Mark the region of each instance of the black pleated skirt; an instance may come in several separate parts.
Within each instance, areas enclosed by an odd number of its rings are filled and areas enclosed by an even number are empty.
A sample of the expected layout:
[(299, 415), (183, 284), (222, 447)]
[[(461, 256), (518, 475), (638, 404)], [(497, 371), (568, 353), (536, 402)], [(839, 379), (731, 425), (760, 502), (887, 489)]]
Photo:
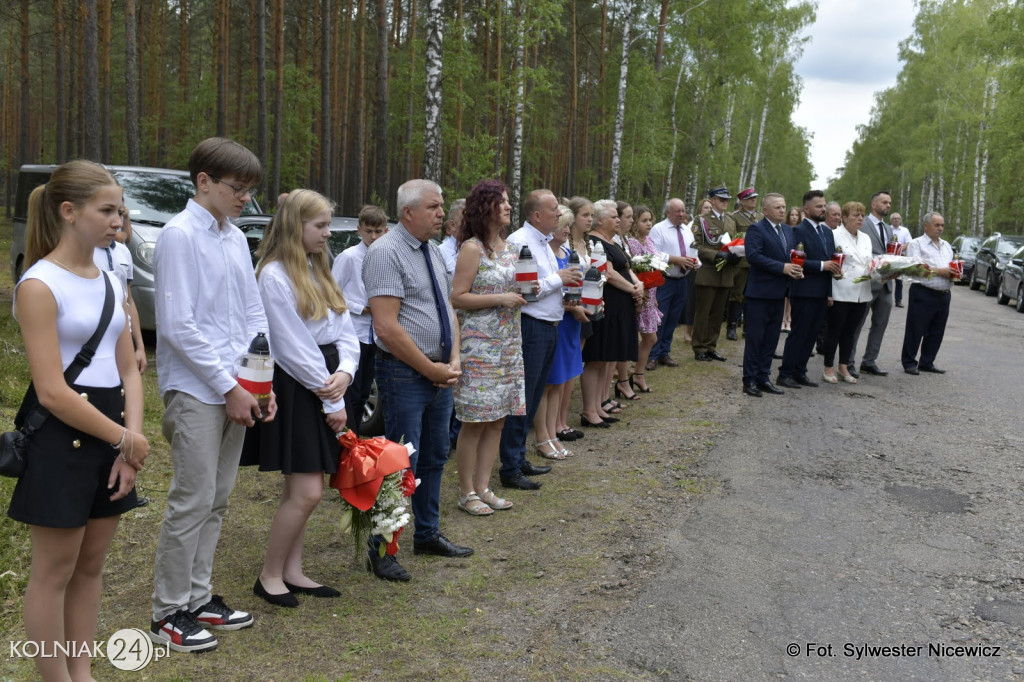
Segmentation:
[[(278, 410), (276, 418), (268, 423), (258, 422), (254, 427), (247, 429), (240, 462), (240, 466), (258, 466), (260, 471), (279, 471), (284, 474), (325, 472), (331, 474), (337, 471), (340, 449), (337, 439), (325, 420), (321, 399), (288, 374), (277, 363), (274, 370), (273, 384)], [(336, 345), (319, 346), (329, 372), (338, 367), (339, 357)]]

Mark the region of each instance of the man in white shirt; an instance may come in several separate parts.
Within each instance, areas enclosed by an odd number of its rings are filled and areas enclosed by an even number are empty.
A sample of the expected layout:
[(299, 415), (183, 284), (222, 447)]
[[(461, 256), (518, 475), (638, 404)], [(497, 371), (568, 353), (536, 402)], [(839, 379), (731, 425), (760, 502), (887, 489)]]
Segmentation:
[(526, 439), (544, 391), (557, 344), (558, 324), (563, 319), (562, 287), (566, 285), (579, 285), (582, 281), (581, 273), (575, 268), (558, 269), (557, 261), (548, 243), (558, 223), (559, 207), (557, 199), (549, 189), (539, 189), (529, 193), (523, 205), (524, 225), (507, 238), (508, 247), (518, 250), (527, 245), (537, 264), (539, 285), (538, 301), (525, 304), (521, 310), (521, 331), (525, 381), (526, 416), (506, 416), (500, 440), (500, 478), (504, 486), (525, 490), (537, 490), (542, 485), (528, 477), (550, 472), (551, 466), (535, 466), (526, 460)]
[[(212, 591), (211, 579), (214, 555), (230, 493), (234, 486), (246, 427), (254, 425), (254, 415), (262, 415), (256, 399), (236, 381), (236, 364), (258, 332), (266, 332), (268, 328), (245, 236), (228, 219), (239, 215), (264, 173), (257, 157), (242, 145), (223, 138), (207, 138), (190, 154), (189, 167), (196, 197), (162, 229), (154, 251), (158, 381), (165, 408), (162, 431), (169, 441), (174, 473), (167, 495), (167, 507), (156, 552), (150, 639), (177, 651), (201, 651), (217, 647), (217, 640), (205, 629), (236, 630), (253, 626), (252, 615), (232, 609)], [(277, 406), (272, 393), (264, 420), (273, 420)]]
[(372, 317), (361, 273), (364, 259), (369, 246), (388, 231), (387, 217), (384, 211), (376, 206), (366, 206), (359, 213), (357, 230), (360, 237), (359, 243), (347, 249), (337, 256), (332, 267), (332, 274), (345, 298), (353, 325), (359, 340), (360, 350), (359, 364), (352, 382), (345, 394), (348, 427), (359, 433), (364, 406), (369, 396), (373, 380), (376, 349), (372, 326)]
[[(940, 238), (944, 228), (944, 217), (937, 213), (931, 212), (924, 216), (922, 236), (909, 242), (906, 255), (922, 259), (929, 267), (932, 276), (920, 282), (913, 282), (909, 288), (907, 317), (901, 358), (905, 373), (916, 375), (923, 372), (942, 374), (946, 371), (935, 366), (934, 362), (942, 342), (948, 317), (953, 273), (949, 265), (953, 258), (953, 250), (949, 243)], [(920, 349), (920, 360), (916, 359)]]
[(461, 226), (463, 213), (465, 205), (465, 199), (457, 199), (452, 204), (449, 210), (448, 218), (444, 225), (445, 235), (439, 247), (445, 262), (445, 266), (449, 275), (453, 275), (455, 270), (457, 249), (457, 243), (456, 234)]
[[(893, 212), (890, 217), (891, 224), (893, 235), (893, 239), (899, 243), (901, 248), (901, 253), (905, 254), (907, 246), (912, 238), (910, 232), (906, 227), (902, 226), (902, 218), (900, 214)], [(902, 302), (903, 298), (903, 283), (902, 278), (897, 278), (895, 282), (895, 307), (901, 308), (904, 307)]]
[(660, 363), (673, 368), (679, 364), (669, 355), (675, 329), (679, 323), (686, 303), (687, 293), (687, 273), (699, 266), (693, 234), (686, 222), (686, 206), (680, 198), (671, 198), (664, 206), (665, 219), (651, 229), (650, 236), (657, 250), (668, 254), (670, 266), (665, 276), (665, 284), (658, 287), (656, 293), (659, 310), (664, 314), (658, 330), (658, 337), (645, 369), (652, 370)]

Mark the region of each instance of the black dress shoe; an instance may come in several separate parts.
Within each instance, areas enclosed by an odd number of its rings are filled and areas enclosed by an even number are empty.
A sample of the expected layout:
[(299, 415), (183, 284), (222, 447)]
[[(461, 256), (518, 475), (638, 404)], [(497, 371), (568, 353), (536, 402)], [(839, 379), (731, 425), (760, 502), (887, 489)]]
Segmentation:
[(943, 370), (933, 365), (926, 367), (920, 366), (919, 369), (920, 371), (925, 372), (939, 374), (946, 374), (945, 370)]
[(795, 389), (800, 389), (801, 385), (794, 379), (790, 377), (786, 376), (787, 377), (780, 377), (777, 381), (778, 384), (785, 387)]
[(877, 376), (883, 376), (883, 377), (888, 375), (888, 371), (880, 369), (877, 365), (871, 364), (865, 364), (861, 363), (860, 372)]
[(860, 373), (856, 370), (852, 364), (848, 366), (847, 372), (850, 376), (854, 378), (859, 379)]
[(253, 593), (273, 605), (283, 607), (296, 607), (300, 604), (294, 594), (290, 591), (279, 594), (270, 594), (264, 587), (259, 577), (258, 577), (253, 587)]
[(728, 340), (734, 341), (738, 340), (737, 332), (735, 326), (731, 326), (727, 328), (727, 336), (726, 334)]
[(308, 595), (320, 598), (336, 598), (341, 596), (341, 593), (337, 590), (328, 586), (322, 585), (315, 587), (300, 587), (284, 581), (285, 586), (294, 594), (301, 594)]
[(762, 397), (762, 393), (757, 387), (754, 383), (744, 383), (743, 388), (743, 393), (750, 396), (755, 397)]
[(901, 302), (897, 302), (896, 304), (895, 302), (895, 307), (899, 308), (903, 308), (904, 306)]
[(805, 375), (795, 377), (795, 381), (802, 386), (813, 387), (818, 387), (818, 383), (811, 380)]
[(507, 488), (513, 488), (523, 490), (535, 490), (540, 489), (541, 484), (531, 479), (519, 472), (509, 476), (501, 476), (500, 479), (503, 486)]
[(704, 352), (695, 353), (695, 360), (702, 362), (711, 362), (712, 358), (708, 354)]
[(407, 582), (411, 580), (411, 576), (398, 562), (394, 556), (386, 554), (381, 558), (375, 549), (368, 550), (369, 568), (377, 578), (393, 582)]
[(718, 353), (715, 349), (707, 352), (706, 355), (713, 360), (725, 362), (727, 358)]
[(908, 367), (904, 368), (905, 373), (913, 375), (919, 375), (920, 373), (919, 368), (915, 366), (911, 366), (913, 367)]
[(784, 391), (780, 390), (769, 381), (764, 382), (757, 382), (756, 387), (765, 393), (769, 393), (779, 395), (783, 395)]
[(524, 460), (520, 468), (522, 474), (529, 476), (533, 476), (545, 474), (551, 471), (553, 467), (545, 465), (541, 466), (531, 464), (530, 462), (524, 459)]
[(414, 540), (414, 554), (418, 555), (422, 554), (439, 556), (451, 558), (461, 558), (470, 556), (474, 553), (474, 549), (456, 545), (439, 533), (433, 540), (422, 542)]

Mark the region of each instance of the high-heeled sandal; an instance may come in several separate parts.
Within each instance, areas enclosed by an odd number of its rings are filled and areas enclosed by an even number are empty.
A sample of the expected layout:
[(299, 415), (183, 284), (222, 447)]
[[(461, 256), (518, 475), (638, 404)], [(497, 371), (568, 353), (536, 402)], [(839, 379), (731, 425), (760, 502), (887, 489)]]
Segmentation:
[(641, 377), (645, 376), (645, 373), (634, 373), (630, 376), (629, 381), (630, 385), (633, 390), (638, 393), (651, 393), (652, 389), (648, 386), (641, 387), (634, 381), (634, 377)]
[[(556, 449), (554, 445), (557, 439), (551, 439), (539, 442), (538, 441), (536, 451), (539, 456), (551, 460), (564, 460), (566, 456), (564, 449), (560, 450)], [(555, 452), (546, 452), (542, 449), (545, 445), (549, 446)]]
[(635, 401), (641, 398), (635, 393), (628, 395), (623, 391), (620, 390), (619, 385), (622, 384), (626, 384), (632, 387), (632, 383), (630, 379), (625, 380), (618, 380), (615, 382), (614, 391), (616, 397)]

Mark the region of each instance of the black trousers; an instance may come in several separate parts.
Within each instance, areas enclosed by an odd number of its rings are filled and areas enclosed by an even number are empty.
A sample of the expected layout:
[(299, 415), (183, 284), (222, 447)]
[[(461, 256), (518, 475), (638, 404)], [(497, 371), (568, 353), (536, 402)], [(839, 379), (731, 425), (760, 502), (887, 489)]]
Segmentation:
[(831, 369), (834, 365), (835, 354), (838, 347), (840, 359), (849, 358), (853, 352), (853, 345), (856, 331), (867, 311), (868, 302), (857, 303), (838, 301), (834, 301), (832, 306), (828, 307), (825, 338), (823, 346), (823, 352), (824, 366)]
[(820, 329), (825, 319), (827, 308), (827, 298), (790, 297), (791, 313), (791, 330), (786, 340), (782, 363), (779, 370), (779, 378), (787, 377), (789, 378), (806, 376), (808, 362)]
[[(909, 288), (907, 315), (902, 353), (902, 364), (905, 369), (916, 367), (928, 368), (933, 365), (943, 339), (948, 316), (951, 296), (949, 291), (939, 291), (914, 283)], [(916, 359), (920, 349), (920, 360)]]

